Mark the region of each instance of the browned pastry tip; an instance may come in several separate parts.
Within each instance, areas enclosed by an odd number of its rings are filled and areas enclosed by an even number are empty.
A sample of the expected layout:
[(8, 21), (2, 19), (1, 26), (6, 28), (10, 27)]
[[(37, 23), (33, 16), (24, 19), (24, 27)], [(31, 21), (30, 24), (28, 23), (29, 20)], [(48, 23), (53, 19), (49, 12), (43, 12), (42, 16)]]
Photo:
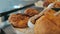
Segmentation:
[(33, 16), (39, 13), (36, 9), (32, 8), (27, 8), (24, 12), (26, 15)]
[(60, 8), (60, 1), (57, 2), (56, 1), (53, 7), (56, 8)]
[(50, 4), (57, 1), (58, 0), (45, 0), (43, 4), (44, 7), (46, 7)]
[(15, 27), (22, 28), (27, 27), (27, 23), (29, 18), (30, 17), (23, 14), (19, 14), (21, 13), (17, 14), (13, 14), (9, 16), (9, 19), (8, 19), (11, 24)]

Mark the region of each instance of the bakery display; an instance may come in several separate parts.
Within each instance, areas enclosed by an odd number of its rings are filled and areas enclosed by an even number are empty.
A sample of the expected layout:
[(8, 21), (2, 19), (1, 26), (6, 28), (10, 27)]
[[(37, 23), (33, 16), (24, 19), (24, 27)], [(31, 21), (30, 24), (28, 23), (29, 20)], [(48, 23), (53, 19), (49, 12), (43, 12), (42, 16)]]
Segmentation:
[(36, 9), (32, 8), (27, 8), (24, 12), (24, 14), (31, 16), (33, 16), (39, 13)]
[[(37, 7), (37, 8), (32, 8), (33, 7), (25, 9), (25, 11), (23, 13), (12, 14), (9, 16), (8, 21), (11, 23), (12, 26), (17, 29), (21, 30), (22, 33), (22, 29), (24, 31), (24, 28), (28, 27), (27, 28), (24, 33), (26, 32), (27, 33), (26, 31), (31, 32), (33, 31), (34, 34), (60, 34), (60, 12), (58, 12), (50, 8), (60, 8), (60, 2), (56, 0), (44, 0), (44, 2), (41, 4), (42, 7), (42, 4), (43, 4), (44, 7), (43, 7), (44, 8), (40, 13), (37, 9), (40, 9), (41, 7), (39, 8)], [(50, 6), (51, 3), (54, 3), (54, 5)], [(32, 31), (30, 31), (30, 28)], [(49, 5), (49, 6), (48, 5)], [(48, 7), (47, 6), (48, 6)], [(23, 29), (22, 28), (23, 28)]]

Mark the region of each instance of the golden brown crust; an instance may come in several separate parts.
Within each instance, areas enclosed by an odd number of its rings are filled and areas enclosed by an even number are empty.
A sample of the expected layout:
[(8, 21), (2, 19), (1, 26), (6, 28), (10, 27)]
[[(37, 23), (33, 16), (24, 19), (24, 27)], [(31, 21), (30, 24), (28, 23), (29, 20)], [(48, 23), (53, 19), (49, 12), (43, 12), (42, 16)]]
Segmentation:
[[(58, 26), (52, 21), (48, 19), (44, 16), (43, 16), (37, 20), (34, 28), (35, 34), (60, 34), (60, 27)], [(57, 23), (57, 22), (56, 21), (56, 23)]]
[(51, 3), (58, 1), (56, 0), (45, 0), (43, 4), (44, 7), (46, 7)]
[(57, 16), (60, 20), (60, 14), (59, 14)]
[(11, 16), (10, 14), (9, 21), (13, 26), (18, 27), (22, 27), (20, 28), (27, 27), (27, 24), (29, 17), (25, 15), (21, 14), (12, 14)]
[(60, 2), (55, 2), (54, 6), (52, 7), (56, 8), (60, 8)]
[(36, 9), (32, 8), (27, 8), (24, 12), (26, 15), (33, 16), (39, 13)]
[(53, 15), (56, 13), (51, 10), (50, 10), (46, 13), (44, 13), (46, 14), (42, 16), (37, 20), (36, 21), (34, 29), (35, 34), (60, 34), (60, 19), (56, 16)]
[(55, 14), (57, 12), (55, 10), (51, 9), (47, 9), (44, 13), (44, 15), (51, 14)]

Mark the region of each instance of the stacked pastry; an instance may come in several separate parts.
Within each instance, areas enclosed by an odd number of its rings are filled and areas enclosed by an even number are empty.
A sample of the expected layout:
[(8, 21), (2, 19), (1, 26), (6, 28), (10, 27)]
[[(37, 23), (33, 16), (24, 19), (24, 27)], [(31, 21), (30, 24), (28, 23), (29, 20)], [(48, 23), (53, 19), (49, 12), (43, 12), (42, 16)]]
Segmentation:
[(46, 10), (43, 16), (42, 16), (37, 20), (36, 21), (34, 29), (35, 34), (60, 34), (60, 14), (56, 13), (57, 12), (51, 9), (47, 10)]
[(29, 18), (39, 13), (36, 9), (32, 8), (27, 8), (24, 12), (24, 14), (20, 13), (10, 15), (8, 21), (9, 19), (9, 21), (14, 27), (23, 28), (27, 27), (29, 25), (27, 25)]

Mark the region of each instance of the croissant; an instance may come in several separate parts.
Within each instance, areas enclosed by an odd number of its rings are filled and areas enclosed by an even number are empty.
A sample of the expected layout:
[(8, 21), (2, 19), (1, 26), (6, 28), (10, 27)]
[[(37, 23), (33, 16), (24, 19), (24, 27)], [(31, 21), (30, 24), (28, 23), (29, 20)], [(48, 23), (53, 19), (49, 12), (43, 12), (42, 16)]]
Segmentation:
[[(47, 12), (49, 13), (46, 13), (37, 20), (36, 21), (34, 29), (34, 33), (37, 34), (60, 34), (60, 19), (56, 16), (55, 16), (53, 11), (50, 10)], [(50, 11), (50, 14), (49, 12)]]

